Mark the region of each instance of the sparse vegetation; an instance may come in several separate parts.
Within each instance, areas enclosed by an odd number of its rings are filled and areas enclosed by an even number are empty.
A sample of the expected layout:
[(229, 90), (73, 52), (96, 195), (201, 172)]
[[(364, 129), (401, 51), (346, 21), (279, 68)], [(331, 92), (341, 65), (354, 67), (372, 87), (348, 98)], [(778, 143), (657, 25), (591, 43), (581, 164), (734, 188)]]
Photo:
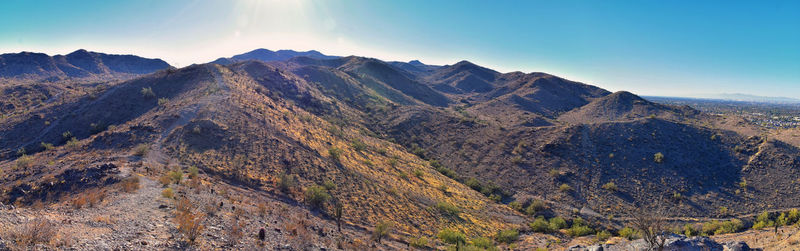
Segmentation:
[(380, 243), (382, 239), (389, 237), (391, 233), (392, 224), (388, 222), (384, 221), (379, 221), (375, 226), (373, 230), (373, 239)]
[(207, 216), (204, 213), (196, 209), (188, 199), (184, 198), (177, 202), (176, 209), (176, 215), (175, 219), (178, 224), (178, 230), (190, 244), (194, 244), (197, 239), (205, 228), (203, 222)]
[(24, 154), (22, 154), (16, 161), (16, 167), (19, 168), (27, 168), (31, 166), (34, 162), (33, 156), (32, 158), (31, 156)]
[(65, 145), (67, 149), (73, 150), (77, 148), (79, 144), (79, 142), (74, 136), (67, 141)]
[(165, 98), (159, 98), (157, 102), (158, 106), (166, 106), (166, 105), (169, 101), (169, 99)]
[(173, 198), (174, 196), (174, 192), (172, 188), (164, 188), (161, 193), (162, 197), (169, 199)]
[(40, 146), (46, 150), (51, 150), (55, 148), (53, 144), (51, 143), (41, 142)]
[(122, 190), (129, 193), (133, 192), (139, 189), (140, 185), (140, 179), (138, 176), (134, 174), (122, 180), (120, 183)]
[(367, 146), (364, 142), (359, 139), (353, 139), (351, 142), (351, 147), (356, 151), (361, 152), (365, 150), (366, 150)]
[(322, 186), (317, 185), (313, 185), (306, 190), (305, 194), (305, 198), (306, 202), (314, 208), (322, 208), (323, 204), (327, 202), (331, 197), (326, 188)]
[(460, 209), (456, 206), (452, 204), (445, 202), (439, 202), (436, 204), (436, 208), (442, 213), (449, 216), (456, 216), (460, 213)]
[(139, 144), (135, 147), (133, 152), (135, 156), (140, 156), (140, 157), (144, 156), (148, 153), (150, 148), (149, 145), (145, 144)]
[(143, 87), (140, 92), (142, 95), (144, 97), (150, 99), (148, 98), (153, 98), (156, 96), (151, 87)]
[(498, 231), (496, 235), (495, 236), (495, 240), (497, 240), (497, 242), (509, 244), (517, 240), (519, 236), (519, 234), (518, 230), (514, 229), (510, 229), (508, 230), (504, 230)]
[(341, 149), (334, 147), (332, 147), (328, 149), (328, 152), (331, 158), (336, 161), (340, 161), (340, 157), (343, 151)]
[(37, 244), (42, 244), (47, 243), (54, 239), (58, 232), (57, 225), (43, 218), (38, 218), (21, 225), (20, 227), (11, 229), (6, 237), (16, 245), (20, 247), (31, 247)]
[(594, 233), (594, 230), (586, 224), (584, 220), (580, 217), (578, 217), (574, 219), (573, 220), (572, 226), (568, 229), (567, 230), (567, 234), (571, 236), (576, 237), (590, 235)]
[(602, 230), (602, 231), (597, 232), (596, 236), (596, 240), (599, 242), (605, 241), (611, 237), (612, 236), (610, 232), (606, 230)]
[(188, 177), (193, 180), (197, 178), (199, 174), (199, 169), (195, 166), (190, 166), (188, 169)]
[(415, 238), (409, 241), (409, 245), (412, 247), (420, 249), (424, 249), (429, 247), (429, 242), (427, 238), (423, 236), (424, 237)]
[(297, 187), (297, 182), (294, 176), (284, 173), (282, 173), (278, 175), (278, 180), (277, 185), (280, 190), (285, 193), (287, 193), (291, 191), (296, 185)]
[(619, 236), (628, 240), (632, 240), (636, 238), (636, 231), (632, 228), (628, 227), (624, 227), (618, 231), (618, 234)]
[(183, 173), (180, 169), (176, 169), (178, 170), (175, 170), (168, 172), (168, 175), (171, 181), (171, 183), (178, 184), (179, 184), (182, 182), (183, 178)]
[(657, 152), (656, 154), (655, 152), (653, 159), (655, 163), (662, 163), (664, 160), (664, 154), (660, 153), (662, 152)]
[(525, 213), (529, 215), (534, 215), (540, 212), (546, 208), (546, 206), (544, 202), (540, 200), (533, 200), (525, 209)]
[(460, 246), (466, 244), (467, 239), (465, 234), (459, 231), (451, 229), (444, 229), (439, 232), (437, 236), (442, 242), (455, 245), (457, 250), (458, 250)]
[(572, 191), (572, 187), (567, 184), (561, 184), (559, 187), (559, 191), (562, 192), (567, 193)]
[(609, 183), (605, 183), (602, 187), (604, 189), (611, 192), (615, 192), (617, 191), (617, 187), (614, 182), (607, 182)]

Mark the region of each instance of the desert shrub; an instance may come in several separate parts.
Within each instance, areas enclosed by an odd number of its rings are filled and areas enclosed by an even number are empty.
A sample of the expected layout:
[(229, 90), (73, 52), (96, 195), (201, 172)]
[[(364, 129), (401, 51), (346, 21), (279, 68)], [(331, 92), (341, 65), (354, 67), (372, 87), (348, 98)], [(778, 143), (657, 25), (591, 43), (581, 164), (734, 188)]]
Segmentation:
[(330, 157), (336, 161), (340, 161), (340, 157), (343, 151), (340, 149), (336, 147), (332, 147), (328, 149), (328, 154), (329, 152)]
[(451, 169), (445, 167), (442, 167), (435, 169), (442, 174), (450, 178), (455, 179), (457, 178), (457, 173)]
[(43, 244), (49, 242), (56, 237), (58, 230), (55, 224), (46, 219), (39, 218), (30, 221), (17, 227), (11, 229), (7, 236), (8, 239), (19, 247), (30, 247), (36, 244)]
[(380, 243), (383, 238), (386, 238), (390, 236), (391, 232), (392, 224), (388, 222), (384, 221), (380, 221), (374, 227), (372, 235), (373, 239)]
[(234, 247), (238, 244), (242, 238), (244, 234), (243, 228), (245, 227), (244, 222), (240, 222), (237, 218), (232, 218), (230, 222), (226, 232), (228, 245)]
[(557, 216), (555, 217), (554, 217), (549, 220), (550, 228), (553, 230), (564, 229), (568, 227), (567, 221), (562, 218)]
[(560, 175), (560, 171), (556, 169), (552, 169), (548, 172), (548, 176), (549, 175), (554, 178), (558, 178)]
[(68, 149), (73, 150), (71, 149), (76, 149), (78, 146), (79, 142), (75, 137), (71, 137), (65, 144)]
[(191, 179), (196, 179), (199, 174), (199, 169), (195, 166), (190, 166), (188, 169), (188, 177)]
[(481, 187), (482, 187), (479, 181), (473, 177), (472, 177), (465, 181), (464, 184), (473, 189), (477, 191), (481, 191)]
[(488, 249), (493, 248), (495, 247), (494, 243), (490, 238), (482, 237), (477, 237), (470, 240), (470, 244), (473, 246), (484, 249)]
[(165, 175), (160, 176), (158, 182), (164, 187), (168, 187), (172, 182), (172, 181), (168, 174), (163, 174)]
[(133, 154), (136, 156), (141, 156), (139, 157), (146, 155), (149, 151), (149, 145), (145, 144), (138, 144), (134, 149)]
[(792, 224), (798, 222), (799, 219), (800, 221), (800, 210), (796, 209), (791, 209), (787, 214), (787, 225), (790, 224)]
[(140, 93), (141, 93), (143, 97), (148, 98), (153, 98), (156, 96), (151, 87), (145, 87), (141, 89)]
[(413, 172), (413, 175), (418, 178), (420, 178), (424, 175), (423, 171), (419, 169), (415, 169)]
[(509, 207), (517, 211), (523, 211), (523, 208), (522, 203), (521, 203), (517, 201), (511, 201), (513, 202), (509, 202), (508, 205)]
[(713, 220), (709, 222), (706, 222), (702, 225), (701, 232), (704, 235), (710, 235), (721, 234), (734, 233), (740, 231), (744, 225), (742, 221), (737, 219), (733, 219), (728, 221), (721, 221)]
[(314, 208), (321, 208), (331, 197), (325, 188), (325, 187), (317, 185), (313, 185), (306, 190), (305, 195), (305, 200)]
[(693, 236), (697, 236), (699, 233), (694, 227), (692, 224), (685, 224), (683, 228), (683, 234), (690, 237)]
[(327, 190), (329, 191), (334, 190), (337, 188), (336, 184), (331, 180), (325, 180), (327, 181), (323, 182), (323, 187)]
[(457, 245), (457, 246), (465, 244), (467, 239), (465, 234), (456, 230), (448, 229), (444, 229), (439, 232), (437, 236), (441, 241), (445, 243)]
[(498, 231), (495, 237), (496, 240), (501, 243), (506, 243), (508, 244), (513, 242), (517, 240), (519, 236), (519, 234), (518, 230), (514, 229), (510, 229), (508, 230), (504, 230)]
[(636, 238), (636, 234), (635, 230), (629, 227), (624, 227), (618, 231), (618, 234), (619, 236), (628, 240), (632, 240)]
[(64, 140), (65, 141), (70, 139), (73, 138), (73, 134), (69, 131), (66, 131), (62, 133), (62, 140)]
[(442, 213), (449, 216), (456, 216), (460, 213), (460, 209), (456, 206), (452, 204), (445, 202), (439, 202), (436, 204), (436, 208)]
[(617, 191), (617, 187), (614, 182), (609, 182), (602, 185), (603, 190), (604, 189), (613, 192)]
[(409, 241), (409, 245), (412, 247), (420, 249), (428, 248), (429, 242), (427, 238), (425, 237), (418, 237), (420, 238), (415, 238)]
[(206, 216), (204, 213), (196, 209), (185, 197), (178, 202), (176, 209), (176, 215), (175, 219), (178, 224), (178, 230), (190, 244), (195, 243), (197, 237), (199, 237), (204, 229), (203, 221), (205, 220)]
[(99, 189), (91, 189), (77, 195), (71, 202), (73, 208), (78, 209), (85, 207), (93, 207), (100, 203), (106, 196), (106, 191)]
[(294, 176), (284, 173), (280, 173), (278, 176), (278, 181), (277, 185), (280, 190), (286, 193), (290, 192), (297, 184), (297, 182)]
[(567, 234), (573, 237), (576, 237), (589, 235), (594, 233), (594, 230), (588, 226), (587, 226), (585, 222), (581, 217), (578, 217), (573, 220), (572, 228), (571, 226), (568, 230), (567, 228)]
[(360, 152), (366, 150), (367, 146), (364, 142), (359, 139), (353, 139), (351, 142), (351, 147), (356, 151)]
[(559, 187), (559, 191), (562, 192), (570, 192), (572, 191), (572, 187), (567, 184), (561, 184)]
[(551, 225), (548, 222), (543, 216), (538, 216), (533, 222), (529, 223), (529, 227), (530, 227), (532, 231), (542, 233), (548, 233), (552, 231)]
[(664, 160), (664, 154), (660, 153), (662, 152), (658, 152), (654, 154), (654, 159), (653, 157), (654, 162), (658, 163), (662, 163)]
[(139, 189), (140, 185), (140, 179), (137, 175), (132, 175), (122, 180), (120, 183), (122, 190), (129, 193), (133, 192)]
[(425, 154), (424, 150), (417, 145), (415, 144), (413, 144), (411, 149), (411, 153), (414, 154), (423, 159), (425, 159)]
[(610, 238), (612, 236), (610, 232), (605, 230), (602, 230), (596, 234), (596, 239), (601, 242), (606, 240)]
[(533, 200), (528, 206), (525, 210), (525, 213), (529, 215), (535, 215), (535, 214), (544, 210), (546, 206), (544, 202), (540, 200)]
[(164, 188), (166, 189), (162, 190), (162, 194), (161, 192), (162, 197), (170, 199), (174, 197), (174, 193), (172, 188)]
[(400, 178), (406, 180), (410, 179), (409, 178), (409, 177), (408, 173), (404, 172), (400, 172), (399, 175)]
[(168, 171), (168, 176), (169, 176), (172, 183), (179, 184), (183, 179), (183, 172), (180, 170), (174, 170), (169, 172)]
[(500, 202), (502, 200), (502, 196), (498, 194), (493, 194), (488, 197), (488, 198), (493, 201), (496, 202)]
[(159, 98), (157, 102), (158, 105), (161, 106), (166, 106), (166, 105), (169, 101), (169, 99), (165, 98)]
[(40, 144), (42, 148), (44, 148), (46, 150), (50, 150), (54, 149), (54, 145), (52, 143), (48, 143), (42, 142)]
[(16, 167), (19, 168), (27, 168), (33, 165), (34, 161), (34, 158), (28, 155), (24, 154), (22, 154), (16, 161)]
[(771, 219), (769, 212), (764, 211), (764, 212), (758, 215), (754, 224), (752, 227), (754, 229), (761, 229), (766, 227), (770, 227), (774, 226), (775, 222)]
[(438, 186), (438, 190), (439, 190), (444, 193), (447, 193), (448, 188), (446, 184), (440, 184), (442, 185)]

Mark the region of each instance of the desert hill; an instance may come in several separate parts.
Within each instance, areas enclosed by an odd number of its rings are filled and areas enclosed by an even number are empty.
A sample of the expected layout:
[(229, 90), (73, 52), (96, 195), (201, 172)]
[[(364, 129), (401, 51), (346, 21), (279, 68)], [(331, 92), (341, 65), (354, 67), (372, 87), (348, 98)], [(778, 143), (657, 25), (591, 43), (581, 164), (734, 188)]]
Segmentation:
[(93, 77), (102, 77), (127, 76), (150, 73), (170, 67), (167, 63), (159, 59), (149, 59), (131, 55), (116, 55), (93, 52), (81, 49), (65, 55), (59, 55), (51, 56), (41, 53), (25, 52), (4, 54), (0, 55), (0, 78), (17, 78), (31, 77), (37, 79), (70, 77), (74, 78)]
[[(504, 230), (516, 229), (525, 233), (535, 216), (585, 217), (598, 229), (624, 225), (625, 213), (637, 208), (653, 208), (665, 203), (676, 209), (671, 217), (712, 219), (794, 207), (798, 205), (800, 152), (796, 146), (766, 136), (741, 134), (738, 124), (688, 108), (653, 103), (628, 92), (614, 92), (544, 73), (501, 73), (464, 61), (444, 66), (430, 66), (417, 62), (387, 62), (367, 57), (328, 57), (317, 53), (259, 50), (210, 63), (120, 78), (113, 77), (125, 67), (83, 50), (62, 58), (72, 66), (98, 79), (68, 74), (45, 57), (33, 55), (10, 68), (29, 77), (64, 77), (46, 83), (16, 79), (4, 82), (4, 91), (15, 98), (0, 121), (0, 201), (23, 208), (12, 215), (17, 219), (48, 210), (57, 211), (76, 206), (70, 198), (83, 196), (87, 191), (110, 190), (106, 207), (125, 211), (112, 205), (154, 195), (152, 216), (178, 220), (179, 202), (185, 197), (207, 216), (209, 236), (200, 237), (200, 242), (220, 249), (260, 244), (253, 237), (231, 245), (221, 235), (235, 223), (251, 232), (267, 225), (271, 248), (309, 244), (308, 248), (338, 247), (400, 249), (421, 236), (432, 240), (444, 229), (460, 230), (470, 238), (497, 237)], [(390, 222), (395, 236), (381, 243), (364, 244), (373, 230), (385, 222)], [(128, 243), (157, 240), (161, 248), (186, 247), (187, 243), (152, 237), (118, 236)], [(140, 177), (142, 189), (127, 193), (116, 188), (132, 177)], [(546, 243), (564, 237), (563, 233), (527, 236)], [(157, 227), (163, 236), (186, 236), (169, 227)], [(526, 216), (521, 208), (539, 201), (544, 205)], [(86, 227), (105, 229), (86, 222), (67, 225), (66, 229)], [(175, 195), (158, 197), (159, 190), (174, 189)], [(91, 215), (101, 213), (77, 208), (70, 212)], [(177, 174), (193, 176), (188, 180), (176, 179)], [(338, 222), (336, 207), (345, 210)]]

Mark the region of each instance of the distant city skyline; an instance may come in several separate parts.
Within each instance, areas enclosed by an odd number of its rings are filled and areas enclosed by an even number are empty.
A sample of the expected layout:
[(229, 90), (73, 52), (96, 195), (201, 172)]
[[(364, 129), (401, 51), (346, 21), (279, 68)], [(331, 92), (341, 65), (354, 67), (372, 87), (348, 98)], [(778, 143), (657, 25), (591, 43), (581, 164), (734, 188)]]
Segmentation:
[(696, 96), (706, 94), (739, 93), (763, 96), (800, 98), (800, 1), (703, 1), (634, 2), (626, 1), (518, 1), (489, 2), (477, 1), (280, 1), (274, 0), (224, 1), (220, 0), (202, 1), (38, 1), (9, 0), (0, 3), (0, 53), (31, 51), (51, 54), (65, 54), (81, 48), (93, 51), (158, 58), (180, 67), (235, 55), (259, 48), (271, 49), (316, 50), (329, 55), (373, 57), (393, 61), (419, 60), (429, 64), (450, 64), (465, 60), (500, 71), (545, 72), (615, 91), (624, 90), (651, 96)]

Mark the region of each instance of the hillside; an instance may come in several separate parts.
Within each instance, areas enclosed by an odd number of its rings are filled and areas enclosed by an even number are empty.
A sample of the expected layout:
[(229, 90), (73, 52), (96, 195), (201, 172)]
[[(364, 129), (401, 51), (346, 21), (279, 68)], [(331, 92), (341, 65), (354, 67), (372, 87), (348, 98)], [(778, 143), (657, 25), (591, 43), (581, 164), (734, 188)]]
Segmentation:
[(59, 79), (67, 77), (78, 78), (94, 77), (101, 78), (130, 76), (138, 74), (145, 74), (169, 68), (169, 64), (159, 59), (149, 59), (131, 55), (116, 55), (92, 52), (81, 49), (65, 55), (59, 55), (51, 56), (41, 53), (25, 52), (4, 54), (0, 55), (0, 78), (22, 78), (45, 79)]
[[(270, 250), (290, 246), (300, 249), (401, 249), (424, 236), (432, 249), (448, 247), (436, 235), (446, 228), (464, 233), (467, 238), (491, 237), (499, 246), (503, 229), (521, 231), (520, 245), (559, 247), (573, 238), (564, 232), (532, 233), (530, 225), (537, 216), (564, 217), (571, 225), (583, 217), (593, 229), (616, 231), (635, 209), (675, 208), (668, 217), (712, 219), (792, 208), (799, 204), (800, 152), (799, 146), (752, 132), (739, 120), (708, 115), (688, 107), (657, 104), (625, 91), (612, 93), (598, 87), (543, 73), (502, 73), (464, 61), (452, 65), (432, 66), (417, 62), (387, 62), (367, 57), (330, 57), (314, 51), (304, 52), (259, 50), (210, 63), (146, 73), (146, 68), (118, 57), (83, 51), (56, 57), (29, 53), (1, 57), (16, 58), (14, 67), (0, 68), (23, 77), (3, 81), (3, 91), (13, 102), (3, 103), (0, 129), (0, 202), (17, 208), (1, 211), (0, 230), (11, 231), (38, 214), (52, 221), (68, 222), (57, 231), (75, 233), (74, 244), (83, 248), (160, 249), (186, 248), (193, 243), (180, 228), (188, 212), (197, 214), (206, 231), (197, 241), (202, 245), (220, 249), (239, 249), (261, 245)], [(393, 235), (382, 242), (370, 236), (387, 222)], [(232, 228), (245, 232), (239, 241), (230, 242)], [(131, 234), (141, 229), (135, 224), (145, 224), (152, 235)], [(256, 232), (263, 227), (268, 233), (265, 241), (256, 240)], [(125, 189), (135, 176), (139, 189)], [(83, 207), (78, 199), (99, 201)], [(105, 242), (92, 241), (103, 232)], [(99, 217), (114, 218), (97, 224)], [(147, 221), (167, 222), (150, 226)], [(39, 81), (57, 75), (53, 81)]]

